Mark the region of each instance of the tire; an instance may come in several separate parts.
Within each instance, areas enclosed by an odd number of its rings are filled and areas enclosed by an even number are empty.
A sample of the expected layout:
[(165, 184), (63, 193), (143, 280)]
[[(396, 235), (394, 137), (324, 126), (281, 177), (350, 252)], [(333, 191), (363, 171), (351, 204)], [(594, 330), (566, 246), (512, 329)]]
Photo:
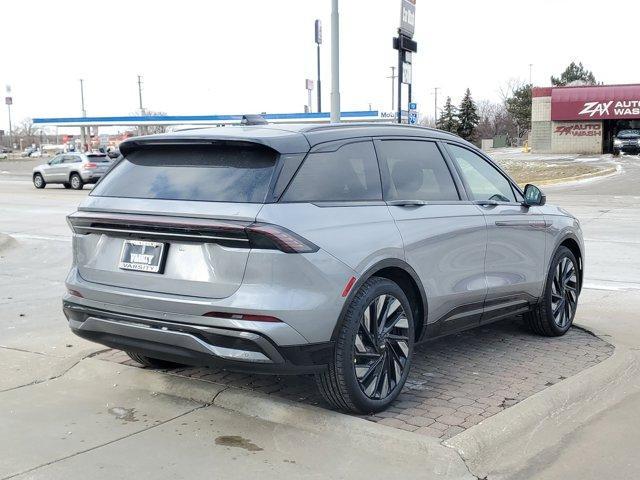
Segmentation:
[(613, 155), (614, 157), (618, 157), (620, 154), (620, 150), (616, 149), (613, 150)]
[(529, 327), (534, 333), (544, 336), (562, 336), (568, 331), (573, 322), (578, 304), (579, 290), (579, 278), (578, 263), (574, 255), (568, 248), (561, 246), (556, 252), (551, 262), (545, 285), (542, 299), (534, 309), (523, 316)]
[(41, 189), (45, 188), (46, 184), (46, 183), (44, 179), (41, 174), (37, 173), (33, 176), (33, 183), (36, 189)]
[(82, 190), (84, 185), (84, 183), (82, 179), (79, 174), (75, 173), (72, 173), (70, 177), (70, 185), (72, 189), (77, 190)]
[(63, 185), (65, 189), (69, 189), (71, 188), (71, 184), (67, 182), (63, 183)]
[(159, 359), (152, 358), (141, 354), (129, 351), (124, 352), (134, 361), (146, 367), (153, 368), (173, 368), (179, 366), (179, 364)]
[[(385, 409), (396, 399), (404, 385), (410, 369), (414, 345), (414, 322), (411, 305), (402, 289), (393, 281), (378, 277), (372, 277), (361, 286), (347, 308), (336, 342), (334, 355), (326, 371), (316, 375), (316, 381), (319, 389), (325, 400), (336, 409), (361, 414), (377, 412)], [(381, 332), (378, 326), (381, 321), (386, 332)], [(376, 322), (369, 321), (374, 318)]]

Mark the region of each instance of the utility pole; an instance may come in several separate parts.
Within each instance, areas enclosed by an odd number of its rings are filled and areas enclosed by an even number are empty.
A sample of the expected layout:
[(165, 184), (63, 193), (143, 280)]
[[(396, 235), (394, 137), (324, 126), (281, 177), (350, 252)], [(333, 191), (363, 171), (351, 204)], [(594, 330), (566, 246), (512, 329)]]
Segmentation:
[[(83, 118), (86, 117), (86, 113), (84, 97), (83, 79), (79, 79), (80, 85), (81, 100), (82, 116)], [(85, 151), (86, 145), (86, 127), (81, 125), (81, 152)]]
[(392, 94), (391, 98), (392, 100), (391, 111), (395, 111), (395, 88), (396, 88), (395, 84), (395, 80), (397, 76), (395, 72), (396, 67), (394, 66), (389, 67), (391, 68), (392, 72), (390, 76), (386, 77), (391, 79), (391, 87)]
[(441, 87), (434, 87), (434, 123), (437, 123), (438, 119), (438, 91)]
[(322, 25), (320, 20), (316, 18), (315, 23), (315, 41), (317, 48), (317, 111), (320, 112), (322, 111), (321, 106), (321, 69), (320, 50), (320, 46), (322, 43)]
[[(142, 116), (145, 114), (142, 101), (142, 77), (141, 75), (137, 75), (138, 90), (139, 100), (139, 105), (140, 115)], [(147, 130), (146, 126), (142, 125), (140, 127), (140, 133), (141, 135), (145, 135), (147, 134)]]
[(332, 78), (331, 105), (331, 111), (330, 120), (332, 123), (336, 123), (340, 122), (340, 97), (339, 74), (339, 23), (338, 0), (332, 0), (331, 27), (331, 34), (332, 38), (331, 47), (331, 66), (332, 70), (331, 74)]
[(143, 105), (142, 100), (142, 77), (141, 75), (137, 75), (138, 90), (139, 98), (139, 103), (140, 115), (144, 115)]
[(11, 95), (11, 86), (6, 84), (6, 93), (5, 102), (7, 106), (8, 110), (9, 137), (9, 150), (13, 150), (12, 130), (11, 111), (11, 107), (13, 99)]

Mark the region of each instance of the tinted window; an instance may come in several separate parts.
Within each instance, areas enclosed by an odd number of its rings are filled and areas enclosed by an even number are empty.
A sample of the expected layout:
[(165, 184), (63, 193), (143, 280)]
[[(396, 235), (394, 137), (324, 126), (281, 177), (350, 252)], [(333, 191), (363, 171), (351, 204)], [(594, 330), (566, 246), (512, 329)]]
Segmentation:
[(108, 162), (110, 161), (106, 154), (87, 154), (87, 157), (90, 162), (94, 162), (98, 163), (103, 162)]
[(232, 146), (198, 147), (168, 147), (144, 149), (130, 153), (115, 166), (92, 191), (92, 195), (100, 196), (157, 199), (257, 203), (264, 202), (270, 183), (276, 159), (276, 153), (272, 150), (253, 148), (241, 148)]
[(63, 163), (67, 164), (70, 163), (77, 163), (81, 162), (81, 157), (74, 155), (68, 155), (63, 158)]
[(382, 194), (379, 170), (372, 141), (348, 144), (333, 152), (309, 154), (283, 196), (283, 201), (297, 202), (336, 201), (382, 200)]
[(61, 163), (63, 159), (63, 157), (62, 156), (58, 156), (56, 157), (55, 157), (51, 160), (50, 165), (57, 165)]
[(413, 200), (438, 201), (459, 200), (459, 196), (450, 172), (435, 142), (400, 140), (380, 141), (380, 155), (385, 159), (389, 169), (390, 179), (389, 191), (385, 193), (385, 199), (390, 200)]
[(515, 197), (509, 181), (494, 167), (480, 156), (467, 149), (453, 145), (448, 146), (457, 163), (471, 191), (469, 192), (474, 200), (491, 200), (507, 202), (515, 202)]

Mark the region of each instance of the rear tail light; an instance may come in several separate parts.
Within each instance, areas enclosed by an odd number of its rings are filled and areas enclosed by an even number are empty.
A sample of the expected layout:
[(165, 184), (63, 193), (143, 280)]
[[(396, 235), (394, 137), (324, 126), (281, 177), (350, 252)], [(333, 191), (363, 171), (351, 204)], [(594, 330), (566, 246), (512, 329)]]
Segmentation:
[(286, 253), (311, 253), (316, 252), (320, 249), (316, 245), (283, 227), (270, 224), (255, 223), (244, 228), (248, 236), (252, 248), (278, 249)]
[(212, 317), (229, 319), (236, 320), (246, 321), (263, 322), (268, 322), (272, 323), (281, 322), (281, 320), (275, 317), (263, 315), (249, 314), (236, 313), (222, 312), (207, 312), (202, 316), (208, 317)]
[(95, 163), (91, 162), (84, 164), (83, 168), (88, 170), (90, 169), (94, 169), (98, 167), (99, 166)]

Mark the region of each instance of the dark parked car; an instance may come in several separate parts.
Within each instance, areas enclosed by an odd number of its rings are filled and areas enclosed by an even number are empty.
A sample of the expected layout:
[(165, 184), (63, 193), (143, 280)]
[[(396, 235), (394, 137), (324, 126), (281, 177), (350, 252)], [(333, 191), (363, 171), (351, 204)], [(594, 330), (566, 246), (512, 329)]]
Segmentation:
[(68, 220), (74, 234), (72, 267), (67, 279), (63, 307), (71, 329), (79, 336), (127, 352), (134, 360), (148, 366), (164, 366), (169, 362), (191, 365), (218, 365), (254, 373), (315, 373), (321, 394), (336, 408), (363, 413), (384, 409), (398, 396), (408, 376), (416, 343), (522, 314), (533, 331), (544, 336), (561, 336), (572, 326), (582, 282), (583, 244), (579, 222), (565, 210), (545, 203), (545, 195), (531, 184), (523, 190), (485, 154), (461, 138), (438, 130), (400, 125), (350, 124), (342, 125), (267, 125), (202, 129), (129, 139), (120, 145), (122, 156)]
[(640, 130), (632, 129), (620, 130), (614, 139), (614, 144), (613, 153), (617, 156), (622, 152), (636, 154), (640, 153)]

